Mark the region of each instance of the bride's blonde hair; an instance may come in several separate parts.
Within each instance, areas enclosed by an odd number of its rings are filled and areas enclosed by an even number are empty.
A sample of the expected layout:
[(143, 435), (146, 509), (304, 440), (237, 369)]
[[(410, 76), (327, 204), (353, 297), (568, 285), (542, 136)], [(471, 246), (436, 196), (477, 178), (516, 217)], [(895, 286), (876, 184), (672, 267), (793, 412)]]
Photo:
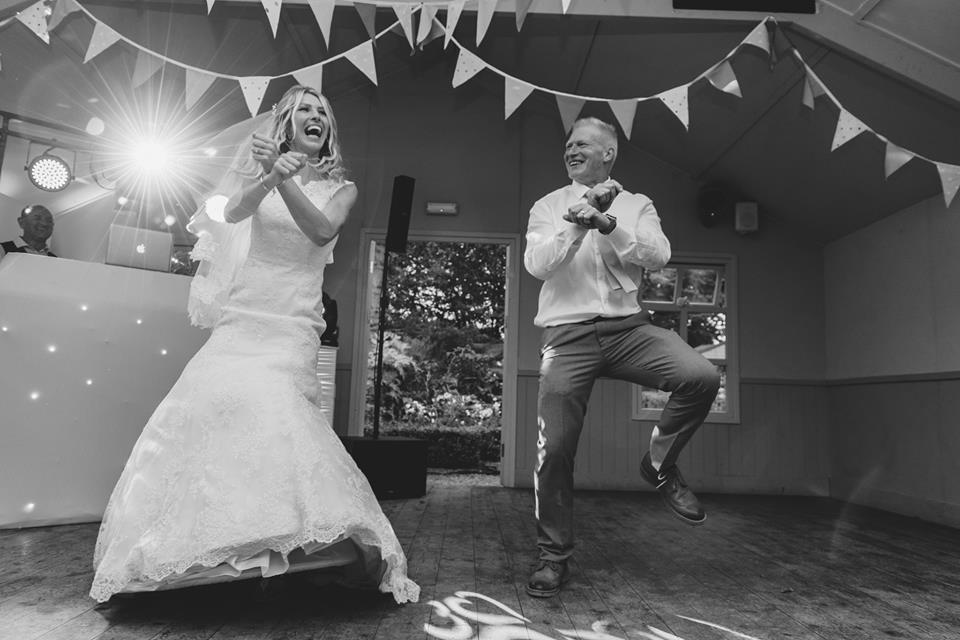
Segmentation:
[(287, 90), (273, 108), (273, 117), (268, 135), (277, 143), (278, 147), (285, 150), (295, 136), (299, 134), (293, 126), (293, 117), (306, 95), (311, 95), (318, 99), (326, 115), (329, 131), (324, 145), (316, 159), (311, 159), (310, 166), (324, 178), (339, 180), (345, 176), (346, 170), (343, 163), (338, 134), (338, 128), (331, 105), (326, 97), (313, 88), (301, 85), (294, 85)]

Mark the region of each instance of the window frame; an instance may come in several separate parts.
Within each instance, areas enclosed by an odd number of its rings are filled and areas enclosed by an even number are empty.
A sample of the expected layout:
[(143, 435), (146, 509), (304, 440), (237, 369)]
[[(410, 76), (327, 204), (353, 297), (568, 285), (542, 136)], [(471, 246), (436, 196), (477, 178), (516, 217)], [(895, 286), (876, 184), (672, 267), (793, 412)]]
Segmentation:
[[(655, 311), (660, 310), (686, 312), (706, 312), (722, 310), (725, 314), (725, 365), (725, 386), (727, 397), (727, 410), (723, 412), (710, 412), (703, 423), (726, 424), (740, 424), (740, 377), (739, 366), (738, 311), (737, 260), (735, 255), (729, 254), (697, 253), (677, 252), (663, 268), (723, 268), (726, 293), (726, 306), (712, 305), (677, 305), (675, 301), (668, 303), (639, 301), (645, 311)], [(642, 386), (633, 384), (631, 388), (631, 419), (639, 421), (652, 422), (659, 420), (662, 409), (646, 409), (641, 407), (641, 396)], [(637, 294), (639, 298), (642, 294), (642, 286)]]

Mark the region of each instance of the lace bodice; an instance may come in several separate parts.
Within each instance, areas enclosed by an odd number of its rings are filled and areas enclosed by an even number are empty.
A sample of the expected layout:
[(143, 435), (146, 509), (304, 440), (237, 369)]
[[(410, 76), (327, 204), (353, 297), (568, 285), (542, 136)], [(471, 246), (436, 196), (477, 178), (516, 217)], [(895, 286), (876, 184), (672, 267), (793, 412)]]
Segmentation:
[[(300, 230), (279, 193), (274, 189), (263, 200), (251, 222), (250, 248), (246, 259), (238, 274), (224, 307), (225, 312), (265, 314), (309, 321), (319, 331), (323, 330), (322, 309), (321, 305), (324, 267), (331, 261), (336, 239), (323, 246), (316, 245)], [(327, 180), (311, 181), (305, 184), (299, 175), (293, 178), (316, 207), (323, 208), (337, 190), (350, 183)]]

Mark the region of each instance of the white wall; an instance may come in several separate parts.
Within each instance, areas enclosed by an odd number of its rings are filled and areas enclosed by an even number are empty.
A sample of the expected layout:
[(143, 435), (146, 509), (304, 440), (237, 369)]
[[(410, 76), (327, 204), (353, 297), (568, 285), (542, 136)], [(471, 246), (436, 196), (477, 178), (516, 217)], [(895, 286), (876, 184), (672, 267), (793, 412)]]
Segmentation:
[(941, 196), (935, 196), (828, 245), (824, 251), (826, 307), (826, 378), (835, 379), (956, 371), (960, 370), (960, 254), (957, 249), (960, 238), (960, 216), (946, 209)]
[(831, 495), (846, 500), (960, 527), (960, 405), (960, 250), (960, 216), (946, 209), (940, 195), (911, 207), (829, 245), (825, 250), (827, 371), (829, 391)]

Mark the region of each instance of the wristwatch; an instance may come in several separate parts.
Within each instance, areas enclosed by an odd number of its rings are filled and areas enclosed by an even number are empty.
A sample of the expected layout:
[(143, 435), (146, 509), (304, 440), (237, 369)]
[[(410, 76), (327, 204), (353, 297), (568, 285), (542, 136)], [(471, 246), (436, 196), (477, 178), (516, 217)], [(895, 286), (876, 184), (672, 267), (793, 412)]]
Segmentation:
[(604, 214), (608, 220), (613, 225), (606, 231), (601, 231), (601, 234), (606, 235), (610, 234), (616, 229), (617, 225), (617, 219), (614, 215), (608, 214)]

